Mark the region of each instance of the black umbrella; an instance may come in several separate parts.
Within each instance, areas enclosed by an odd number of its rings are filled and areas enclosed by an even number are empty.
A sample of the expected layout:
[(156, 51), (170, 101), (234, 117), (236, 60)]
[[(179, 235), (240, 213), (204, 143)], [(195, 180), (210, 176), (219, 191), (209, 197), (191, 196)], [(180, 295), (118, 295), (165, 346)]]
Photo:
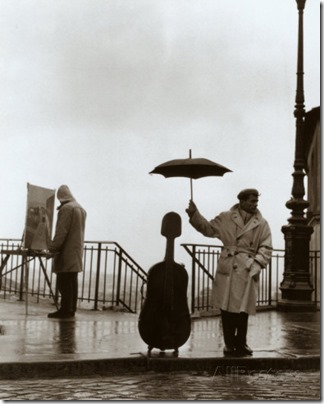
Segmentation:
[(149, 174), (160, 174), (167, 178), (174, 177), (183, 177), (190, 178), (191, 194), (191, 199), (193, 199), (192, 184), (192, 179), (196, 179), (209, 176), (223, 176), (227, 172), (231, 172), (231, 170), (219, 164), (205, 158), (191, 158), (191, 149), (189, 155), (190, 157), (186, 159), (179, 159), (171, 160), (159, 165), (152, 170)]

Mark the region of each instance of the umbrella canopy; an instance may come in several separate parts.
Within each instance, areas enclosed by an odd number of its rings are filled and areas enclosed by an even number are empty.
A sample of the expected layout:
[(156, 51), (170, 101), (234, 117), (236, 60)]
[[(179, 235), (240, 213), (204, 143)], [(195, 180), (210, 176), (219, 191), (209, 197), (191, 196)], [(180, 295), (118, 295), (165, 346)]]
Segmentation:
[[(152, 170), (149, 174), (160, 174), (167, 178), (172, 177), (183, 177), (190, 178), (191, 190), (191, 200), (192, 198), (192, 179), (196, 179), (209, 176), (223, 176), (227, 172), (231, 172), (231, 170), (219, 164), (205, 158), (191, 158), (171, 160), (159, 165)], [(191, 155), (191, 149), (190, 151), (190, 157)]]
[(181, 159), (171, 160), (160, 165), (154, 168), (155, 169), (149, 173), (152, 174), (160, 174), (167, 178), (172, 177), (185, 177), (189, 178), (196, 179), (209, 176), (223, 176), (227, 172), (231, 172), (231, 170), (225, 167), (210, 160), (203, 158), (189, 158), (185, 159)]

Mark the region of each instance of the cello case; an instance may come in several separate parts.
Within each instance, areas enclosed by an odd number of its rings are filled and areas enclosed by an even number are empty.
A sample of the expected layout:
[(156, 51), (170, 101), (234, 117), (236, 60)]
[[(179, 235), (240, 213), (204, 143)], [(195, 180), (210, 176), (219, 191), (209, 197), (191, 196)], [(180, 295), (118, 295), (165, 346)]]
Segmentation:
[(191, 320), (187, 300), (188, 275), (184, 266), (179, 264), (174, 261), (174, 238), (181, 236), (181, 218), (176, 212), (169, 212), (163, 218), (162, 223), (161, 234), (167, 238), (165, 260), (156, 264), (148, 270), (146, 296), (139, 318), (138, 327), (140, 335), (143, 340), (148, 346), (148, 355), (150, 355), (152, 349), (157, 348), (163, 351), (169, 349), (174, 349), (174, 355), (178, 355), (178, 348), (184, 344), (189, 338), (191, 330)]

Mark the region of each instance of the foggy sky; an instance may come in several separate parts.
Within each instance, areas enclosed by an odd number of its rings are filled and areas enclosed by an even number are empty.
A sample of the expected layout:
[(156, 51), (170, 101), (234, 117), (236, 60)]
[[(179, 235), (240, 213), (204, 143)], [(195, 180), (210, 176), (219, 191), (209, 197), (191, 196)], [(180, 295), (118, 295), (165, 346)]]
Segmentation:
[[(55, 189), (66, 183), (88, 213), (86, 240), (115, 240), (146, 269), (164, 257), (165, 239), (160, 235), (161, 219), (169, 211), (175, 211), (182, 216), (182, 236), (176, 240), (176, 260), (188, 263), (179, 243), (221, 243), (216, 239), (207, 239), (190, 227), (185, 211), (190, 197), (189, 179), (167, 179), (147, 174), (157, 165), (172, 159), (188, 157), (191, 148), (193, 157), (206, 157), (233, 170), (222, 177), (194, 180), (194, 200), (203, 214), (209, 219), (237, 202), (236, 195), (242, 188), (257, 187), (261, 194), (259, 208), (271, 225), (275, 248), (284, 248), (281, 226), (286, 224), (291, 212), (284, 205), (291, 195), (295, 134), (294, 108), (296, 87), (298, 14), (296, 0), (0, 0), (1, 67), (0, 84), (0, 122), (2, 189), (1, 237), (21, 238), (25, 217), (27, 183)], [(304, 14), (304, 63), (305, 111), (320, 105), (320, 1), (307, 0)]]

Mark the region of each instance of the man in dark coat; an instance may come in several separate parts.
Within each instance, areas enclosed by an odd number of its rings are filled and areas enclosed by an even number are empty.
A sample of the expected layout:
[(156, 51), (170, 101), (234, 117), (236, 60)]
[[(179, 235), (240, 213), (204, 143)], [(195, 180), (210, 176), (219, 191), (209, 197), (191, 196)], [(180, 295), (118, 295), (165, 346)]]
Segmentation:
[(217, 264), (217, 268), (212, 291), (213, 305), (221, 310), (224, 340), (225, 344), (224, 355), (252, 355), (252, 350), (247, 344), (246, 340), (249, 314), (255, 315), (256, 309), (256, 304), (259, 276), (261, 269), (266, 267), (271, 258), (272, 250), (271, 232), (268, 224), (257, 208), (259, 194), (256, 189), (244, 189), (238, 195), (239, 203), (233, 206), (229, 211), (223, 212), (210, 221), (206, 220), (200, 213), (193, 201), (189, 202), (187, 212), (190, 218), (190, 222), (193, 227), (207, 237), (215, 237), (221, 240), (224, 244)]
[(49, 249), (54, 255), (53, 271), (57, 276), (57, 286), (61, 296), (61, 306), (59, 310), (53, 313), (48, 314), (48, 318), (69, 318), (74, 317), (77, 308), (78, 290), (78, 273), (82, 271), (82, 259), (83, 255), (86, 212), (73, 196), (67, 185), (61, 185), (57, 192), (57, 197), (61, 204), (58, 208), (58, 214), (55, 235)]

